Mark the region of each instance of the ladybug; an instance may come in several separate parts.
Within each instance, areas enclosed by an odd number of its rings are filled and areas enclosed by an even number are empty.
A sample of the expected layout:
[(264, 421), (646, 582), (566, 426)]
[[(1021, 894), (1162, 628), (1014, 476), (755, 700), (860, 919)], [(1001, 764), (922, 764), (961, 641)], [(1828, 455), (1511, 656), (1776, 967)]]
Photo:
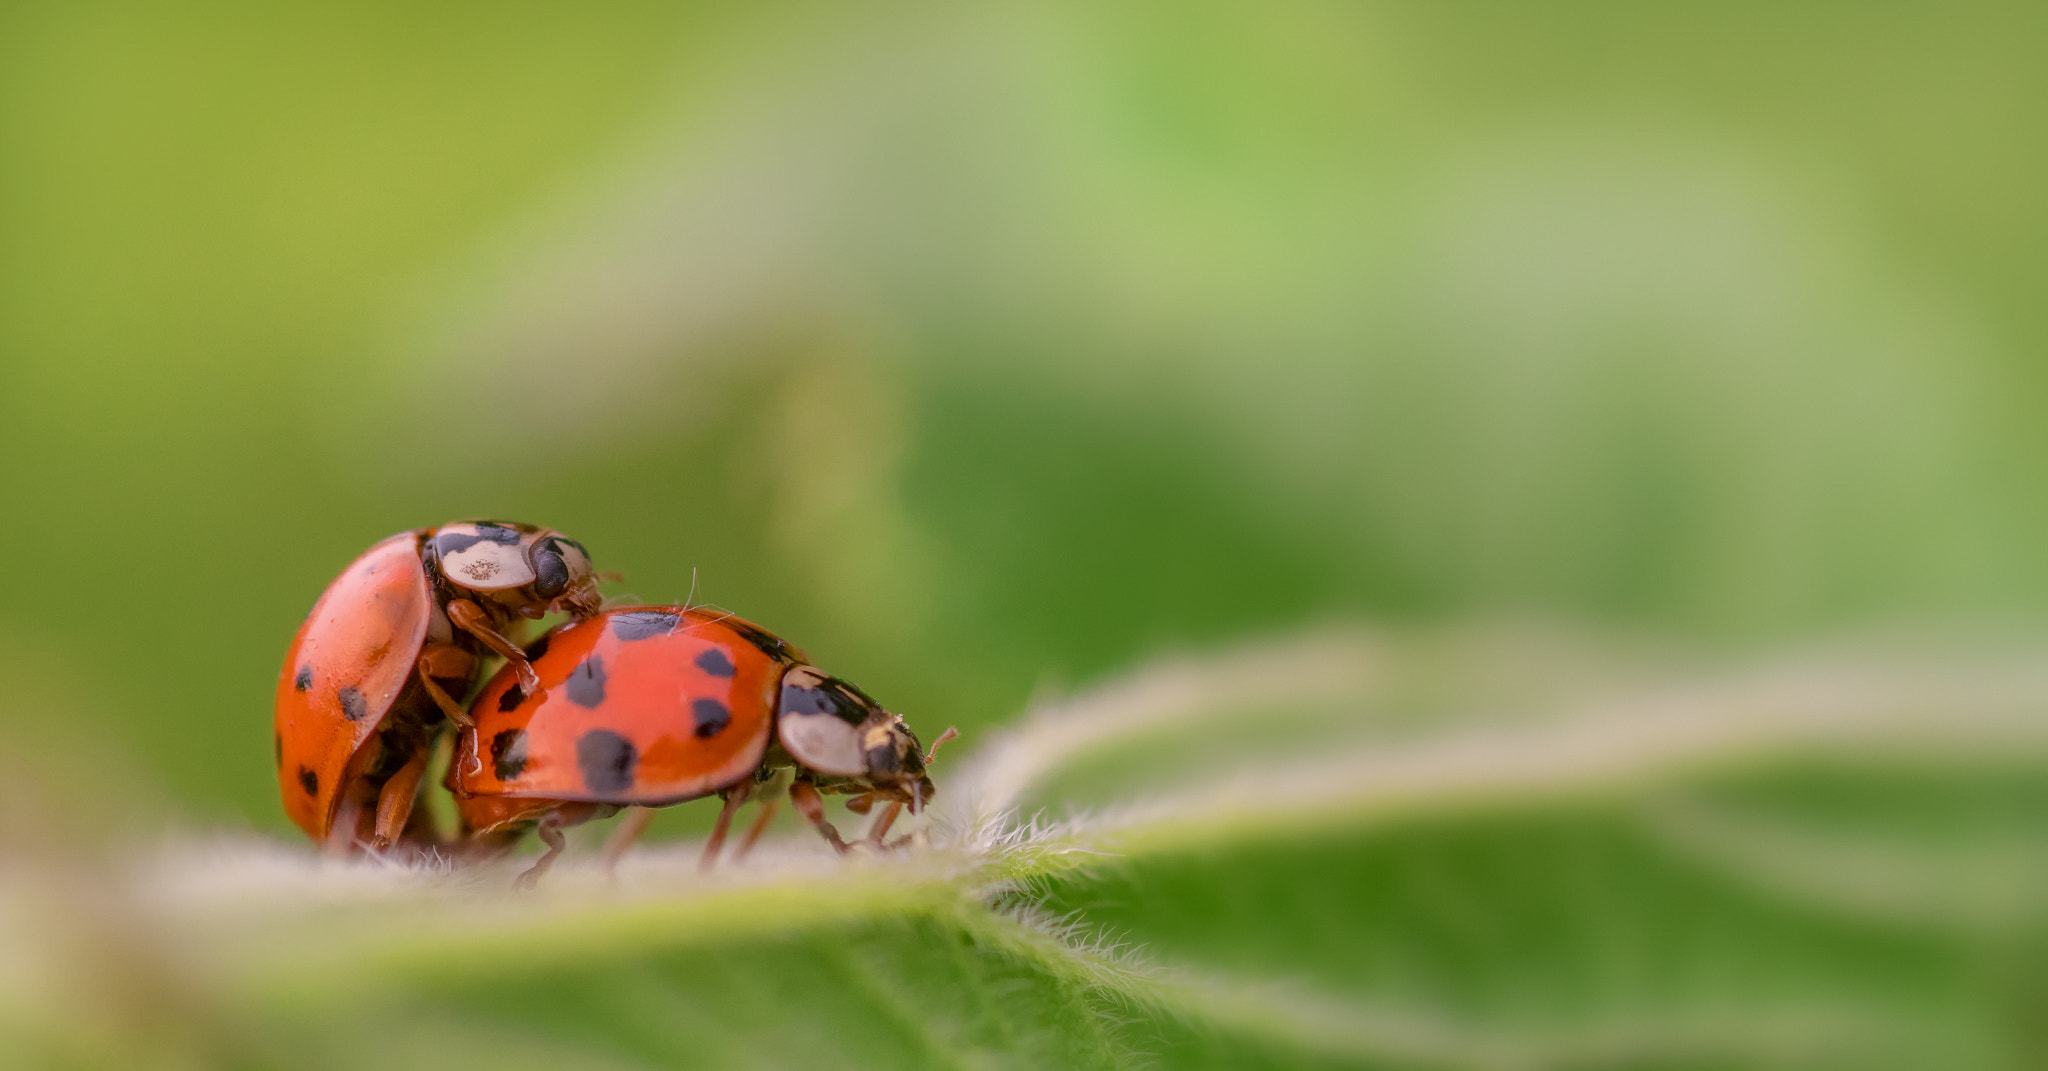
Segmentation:
[[(447, 780), (466, 825), (482, 842), (498, 836), (505, 846), (531, 824), (548, 850), (519, 880), (530, 888), (565, 847), (560, 829), (634, 807), (605, 852), (614, 863), (657, 808), (718, 794), (725, 801), (702, 857), (706, 868), (716, 859), (737, 808), (758, 793), (764, 805), (737, 852), (746, 853), (774, 813), (773, 791), (786, 776), (793, 805), (838, 852), (849, 846), (824, 816), (821, 793), (857, 795), (848, 805), (860, 814), (882, 803), (866, 839), (877, 847), (904, 806), (917, 814), (936, 791), (925, 769), (932, 759), (902, 720), (851, 684), (813, 668), (803, 653), (760, 627), (725, 613), (670, 605), (617, 608), (558, 628), (528, 651), (539, 684), (532, 688), (508, 668), (491, 679), (471, 706), (472, 724), (462, 727)], [(949, 729), (933, 747), (957, 734)]]
[(537, 619), (552, 611), (588, 618), (601, 606), (589, 556), (580, 543), (545, 528), (492, 521), (466, 521), (399, 533), (375, 545), (349, 565), (321, 595), (291, 643), (278, 682), (275, 703), (275, 757), (283, 805), (290, 818), (314, 841), (384, 848), (400, 838), (410, 816), (416, 789), (443, 718), (465, 725), (469, 716), (458, 700), (477, 682), (485, 650), (504, 657), (514, 678), (536, 680), (522, 650), (504, 635), (516, 619)]

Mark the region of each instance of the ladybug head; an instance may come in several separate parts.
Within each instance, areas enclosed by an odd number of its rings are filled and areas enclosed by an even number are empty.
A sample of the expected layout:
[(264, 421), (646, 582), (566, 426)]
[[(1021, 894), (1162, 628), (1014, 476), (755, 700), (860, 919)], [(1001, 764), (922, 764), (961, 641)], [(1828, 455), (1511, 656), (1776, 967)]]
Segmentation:
[(923, 802), (935, 794), (935, 789), (926, 771), (922, 745), (900, 717), (890, 712), (877, 710), (874, 717), (861, 728), (861, 744), (869, 783), (880, 788), (897, 787), (910, 795), (914, 811), (922, 808)]
[(920, 742), (898, 715), (888, 711), (849, 682), (826, 676), (812, 667), (798, 665), (784, 675), (777, 725), (778, 739), (797, 763), (824, 777), (819, 783), (830, 791), (878, 791), (897, 795), (918, 811), (936, 792), (926, 771), (927, 757)]
[(597, 614), (601, 603), (590, 558), (580, 543), (552, 531), (534, 526), (492, 521), (450, 523), (435, 529), (424, 551), (436, 564), (438, 573), (450, 586), (487, 598), (524, 617), (538, 618), (551, 611), (566, 612), (582, 619)]
[(596, 579), (588, 553), (580, 543), (555, 533), (549, 533), (531, 543), (528, 553), (536, 579), (531, 586), (535, 596), (548, 602), (550, 610), (569, 613), (580, 619), (593, 616), (602, 608)]

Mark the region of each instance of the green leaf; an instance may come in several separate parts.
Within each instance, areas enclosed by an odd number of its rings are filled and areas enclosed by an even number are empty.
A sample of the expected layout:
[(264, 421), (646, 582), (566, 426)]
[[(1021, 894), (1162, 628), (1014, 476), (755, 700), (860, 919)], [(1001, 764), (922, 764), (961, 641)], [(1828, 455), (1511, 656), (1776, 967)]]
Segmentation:
[(580, 850), (530, 895), (509, 888), (518, 861), (474, 870), (335, 863), (270, 843), (181, 841), (102, 865), (46, 859), (0, 879), (0, 1041), (28, 1067), (724, 1067), (1999, 1068), (2039, 1057), (2046, 974), (2035, 965), (2048, 915), (2048, 674), (2025, 661), (1835, 654), (1768, 666), (1712, 667), (1526, 634), (1468, 634), (1423, 640), (1332, 634), (1160, 667), (1031, 713), (1013, 730), (939, 766), (943, 794), (915, 851), (836, 858), (802, 835), (771, 841), (748, 863), (699, 874), (693, 844), (649, 846), (609, 878)]

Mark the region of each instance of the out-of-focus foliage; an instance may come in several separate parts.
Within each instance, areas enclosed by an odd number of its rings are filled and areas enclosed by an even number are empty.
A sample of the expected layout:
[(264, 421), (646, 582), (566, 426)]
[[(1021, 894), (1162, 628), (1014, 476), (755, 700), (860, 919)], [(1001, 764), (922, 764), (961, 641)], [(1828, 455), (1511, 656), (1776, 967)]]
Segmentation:
[[(1338, 1065), (1499, 1067), (2018, 1066), (2040, 1061), (2040, 779), (2024, 645), (1989, 659), (1990, 636), (2035, 635), (2048, 600), (2047, 182), (2048, 16), (2030, 4), (1095, 3), (154, 5), (28, 0), (0, 5), (0, 510), (11, 550), (0, 614), (0, 926), (0, 1031), (80, 1062), (446, 1064), (484, 1049), (508, 1066), (815, 1065), (852, 1046), (878, 1065)], [(279, 656), (306, 607), (354, 554), (395, 530), (480, 514), (547, 523), (588, 543), (622, 595), (720, 603), (783, 633), (931, 733), (957, 723), (987, 763), (941, 779), (943, 799), (998, 798), (1069, 824), (995, 841), (982, 823), (899, 870), (795, 862), (700, 885), (656, 861), (618, 896), (573, 873), (535, 902), (472, 896), (465, 880), (307, 868), (256, 849), (135, 861), (169, 827), (292, 833), (276, 805), (267, 719)], [(1335, 620), (1371, 620), (1399, 639), (1474, 620), (1590, 623), (1601, 644), (1470, 649), (1400, 640), (1311, 680), (1166, 676), (1203, 694), (1114, 693), (1092, 709), (1142, 737), (1030, 737), (1059, 755), (989, 743), (1027, 706), (1149, 659)], [(1841, 634), (1889, 635), (1888, 652), (1776, 691), (1700, 667)], [(1642, 735), (1669, 701), (1711, 731)], [(1522, 766), (1468, 749), (1506, 723)], [(706, 822), (701, 805), (663, 813), (657, 835)]]
[[(952, 770), (930, 850), (838, 861), (807, 835), (706, 877), (685, 851), (643, 853), (609, 882), (584, 854), (550, 875), (537, 895), (510, 894), (508, 866), (443, 873), (316, 864), (252, 844), (184, 844), (98, 871), (26, 870), (0, 882), (0, 1045), (32, 1066), (213, 1067), (1318, 1067), (1478, 1069), (1653, 1068), (2006, 1068), (2038, 1064), (2048, 877), (2039, 809), (2048, 802), (2048, 674), (2037, 659), (1914, 660), (1881, 650), (1713, 672), (1542, 637), (1480, 634), (1398, 644), (1336, 635), (1154, 671), (1034, 715)], [(1141, 786), (1087, 772), (1120, 752), (1151, 757)], [(1018, 825), (1016, 804), (1034, 800), (1072, 818)], [(1273, 742), (1305, 727), (1323, 742), (1310, 751)]]

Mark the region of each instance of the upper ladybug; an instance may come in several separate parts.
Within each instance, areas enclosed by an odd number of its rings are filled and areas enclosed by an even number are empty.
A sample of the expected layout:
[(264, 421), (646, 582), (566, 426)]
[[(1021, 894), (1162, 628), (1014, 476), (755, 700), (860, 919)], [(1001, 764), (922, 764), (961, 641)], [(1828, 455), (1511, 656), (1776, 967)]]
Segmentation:
[(468, 725), (461, 702), (478, 678), (484, 648), (503, 656), (518, 679), (536, 680), (522, 650), (504, 634), (520, 619), (537, 619), (554, 610), (582, 619), (596, 613), (601, 603), (588, 554), (581, 544), (546, 528), (492, 521), (465, 521), (400, 533), (373, 546), (329, 585), (298, 630), (281, 671), (275, 702), (275, 753), (284, 810), (316, 842), (337, 834), (383, 848), (404, 833), (436, 727), (443, 717)]
[(788, 771), (789, 794), (801, 813), (838, 849), (847, 847), (824, 816), (819, 793), (856, 794), (855, 810), (883, 805), (868, 835), (877, 845), (903, 806), (918, 812), (935, 792), (926, 770), (929, 757), (904, 722), (854, 686), (810, 667), (806, 655), (773, 635), (730, 614), (673, 606), (618, 608), (559, 628), (530, 649), (540, 686), (528, 687), (508, 668), (492, 678), (471, 706), (474, 723), (461, 729), (448, 777), (466, 826), (486, 842), (536, 822), (550, 850), (522, 880), (536, 879), (562, 848), (559, 828), (635, 806), (607, 853), (613, 859), (645, 823), (646, 809), (718, 794), (726, 799), (704, 858), (715, 858), (735, 810), (752, 795), (763, 795), (763, 811), (740, 848), (746, 850), (776, 804), (764, 787)]

